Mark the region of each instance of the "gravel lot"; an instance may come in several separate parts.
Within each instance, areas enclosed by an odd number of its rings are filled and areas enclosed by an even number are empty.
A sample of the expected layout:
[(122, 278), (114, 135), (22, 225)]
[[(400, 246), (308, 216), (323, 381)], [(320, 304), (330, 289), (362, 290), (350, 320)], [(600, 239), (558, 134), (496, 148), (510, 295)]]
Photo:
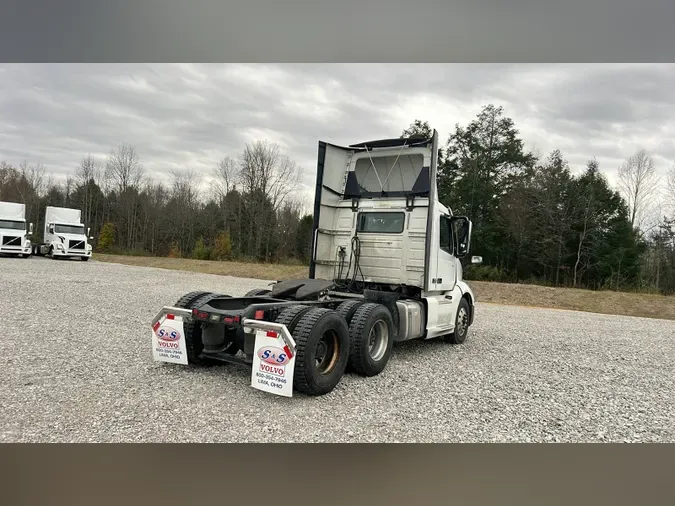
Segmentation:
[(0, 442), (330, 442), (675, 441), (675, 322), (572, 312), (479, 304), (477, 318), (466, 344), (457, 347), (434, 341), (397, 345), (388, 368), (378, 377), (366, 379), (348, 374), (333, 393), (320, 397), (279, 398), (251, 389), (248, 370), (231, 364), (198, 369), (152, 362), (149, 322), (162, 305), (172, 304), (183, 294), (196, 288), (238, 295), (265, 282), (94, 262), (0, 258), (0, 381)]

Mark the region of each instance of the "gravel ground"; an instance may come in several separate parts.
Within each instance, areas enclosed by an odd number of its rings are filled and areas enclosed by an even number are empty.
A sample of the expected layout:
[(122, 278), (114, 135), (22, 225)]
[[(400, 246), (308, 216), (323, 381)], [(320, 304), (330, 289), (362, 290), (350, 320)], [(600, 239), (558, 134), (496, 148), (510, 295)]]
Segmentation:
[(675, 322), (572, 312), (479, 304), (477, 318), (466, 344), (457, 347), (434, 341), (399, 344), (385, 372), (372, 379), (347, 374), (334, 392), (319, 398), (298, 396), (288, 400), (251, 389), (248, 370), (234, 365), (194, 368), (152, 362), (149, 323), (162, 305), (172, 304), (184, 293), (199, 289), (239, 295), (266, 282), (94, 262), (0, 258), (0, 382), (0, 442), (378, 442), (675, 441)]

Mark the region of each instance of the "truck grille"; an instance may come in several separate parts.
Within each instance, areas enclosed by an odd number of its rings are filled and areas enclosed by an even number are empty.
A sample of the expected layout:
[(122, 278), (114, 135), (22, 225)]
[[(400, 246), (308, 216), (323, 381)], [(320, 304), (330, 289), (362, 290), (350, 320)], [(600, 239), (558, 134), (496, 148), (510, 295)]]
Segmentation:
[(20, 247), (21, 245), (21, 236), (3, 236), (2, 239), (2, 246), (15, 246)]
[(70, 240), (69, 243), (68, 249), (71, 250), (83, 250), (85, 249), (85, 245), (84, 241), (80, 240)]

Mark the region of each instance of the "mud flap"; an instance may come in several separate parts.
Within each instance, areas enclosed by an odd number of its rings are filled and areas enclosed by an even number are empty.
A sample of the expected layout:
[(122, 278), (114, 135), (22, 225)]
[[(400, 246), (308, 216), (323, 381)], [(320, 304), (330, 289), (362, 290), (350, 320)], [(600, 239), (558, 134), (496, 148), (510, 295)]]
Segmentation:
[(252, 367), (251, 386), (265, 392), (287, 397), (293, 397), (293, 380), (295, 361), (295, 356), (280, 334), (274, 330), (257, 329), (256, 333)]
[(187, 352), (184, 331), (184, 324), (182, 316), (169, 313), (162, 317), (153, 324), (152, 331), (152, 337), (153, 357), (155, 361), (187, 365), (188, 363)]

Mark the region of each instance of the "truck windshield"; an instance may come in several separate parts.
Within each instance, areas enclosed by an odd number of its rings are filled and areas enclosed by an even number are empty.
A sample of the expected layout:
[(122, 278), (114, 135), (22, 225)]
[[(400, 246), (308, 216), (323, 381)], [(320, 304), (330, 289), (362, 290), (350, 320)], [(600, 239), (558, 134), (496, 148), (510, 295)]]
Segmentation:
[(57, 224), (55, 227), (55, 233), (71, 234), (78, 235), (84, 235), (84, 226), (67, 225)]
[(20, 221), (8, 220), (0, 220), (0, 229), (8, 229), (24, 231), (26, 229), (25, 226), (25, 222)]

